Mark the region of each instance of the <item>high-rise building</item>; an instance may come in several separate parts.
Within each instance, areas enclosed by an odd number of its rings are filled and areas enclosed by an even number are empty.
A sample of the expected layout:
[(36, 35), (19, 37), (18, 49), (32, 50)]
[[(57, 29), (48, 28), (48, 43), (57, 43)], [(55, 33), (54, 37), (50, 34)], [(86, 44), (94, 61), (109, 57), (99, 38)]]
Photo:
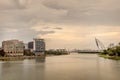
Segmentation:
[(33, 41), (29, 42), (28, 43), (28, 48), (32, 53), (33, 51), (33, 45), (34, 45)]
[(2, 47), (4, 51), (6, 56), (23, 56), (24, 50), (24, 43), (22, 41), (16, 40), (6, 40), (8, 41), (3, 41), (2, 43)]
[(29, 42), (28, 43), (28, 49), (33, 49), (33, 41)]
[(37, 55), (44, 54), (45, 50), (45, 44), (44, 39), (39, 39), (35, 38), (34, 41), (34, 47), (35, 55)]

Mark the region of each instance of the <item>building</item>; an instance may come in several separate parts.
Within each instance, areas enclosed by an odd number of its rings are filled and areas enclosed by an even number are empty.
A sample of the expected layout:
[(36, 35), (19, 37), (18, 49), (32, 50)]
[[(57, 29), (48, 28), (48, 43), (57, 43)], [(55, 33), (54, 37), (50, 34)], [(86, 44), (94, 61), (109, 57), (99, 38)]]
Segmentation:
[(45, 44), (44, 39), (39, 39), (35, 38), (34, 41), (34, 47), (33, 45), (34, 48), (33, 49), (35, 53), (35, 55), (39, 55), (44, 54), (45, 50)]
[(6, 40), (8, 41), (3, 41), (2, 43), (2, 47), (4, 51), (6, 56), (23, 56), (24, 50), (24, 43), (22, 41), (16, 40)]
[(24, 45), (24, 49), (28, 49), (28, 44), (26, 42)]
[(34, 46), (33, 41), (29, 42), (28, 43), (28, 49), (31, 51), (29, 52), (33, 52), (33, 44)]
[(33, 41), (29, 42), (28, 43), (28, 49), (32, 49), (33, 51)]

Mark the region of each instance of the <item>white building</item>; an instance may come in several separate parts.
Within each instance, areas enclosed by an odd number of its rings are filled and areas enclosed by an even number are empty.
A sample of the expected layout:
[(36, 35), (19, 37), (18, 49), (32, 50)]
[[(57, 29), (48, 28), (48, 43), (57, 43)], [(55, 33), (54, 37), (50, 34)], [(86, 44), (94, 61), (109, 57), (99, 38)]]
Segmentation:
[(28, 49), (28, 44), (26, 42), (24, 45), (24, 49)]
[(39, 55), (44, 54), (45, 50), (45, 44), (44, 39), (39, 39), (35, 38), (34, 41), (34, 47), (35, 55)]
[(22, 41), (16, 40), (6, 40), (8, 41), (3, 41), (2, 44), (2, 48), (3, 48), (6, 55), (7, 56), (23, 56), (24, 50), (24, 43)]

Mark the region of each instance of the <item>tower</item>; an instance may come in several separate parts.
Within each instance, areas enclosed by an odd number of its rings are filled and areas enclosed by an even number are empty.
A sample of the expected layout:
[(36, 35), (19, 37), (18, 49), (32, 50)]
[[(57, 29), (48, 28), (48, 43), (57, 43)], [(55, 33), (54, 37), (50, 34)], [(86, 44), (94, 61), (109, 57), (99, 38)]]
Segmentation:
[(34, 48), (33, 49), (35, 53), (35, 55), (39, 55), (44, 54), (45, 50), (45, 44), (44, 39), (34, 38)]

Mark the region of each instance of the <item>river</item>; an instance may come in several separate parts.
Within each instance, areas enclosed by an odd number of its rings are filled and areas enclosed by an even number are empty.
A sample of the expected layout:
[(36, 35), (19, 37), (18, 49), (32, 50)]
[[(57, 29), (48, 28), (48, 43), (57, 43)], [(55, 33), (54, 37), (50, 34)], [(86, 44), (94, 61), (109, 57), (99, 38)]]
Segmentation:
[(120, 80), (120, 61), (117, 61), (108, 59), (104, 59), (100, 57), (97, 56), (97, 54), (72, 54), (68, 55), (56, 56), (46, 57), (46, 60), (34, 59), (28, 60), (28, 59), (21, 61), (0, 61), (0, 80)]

